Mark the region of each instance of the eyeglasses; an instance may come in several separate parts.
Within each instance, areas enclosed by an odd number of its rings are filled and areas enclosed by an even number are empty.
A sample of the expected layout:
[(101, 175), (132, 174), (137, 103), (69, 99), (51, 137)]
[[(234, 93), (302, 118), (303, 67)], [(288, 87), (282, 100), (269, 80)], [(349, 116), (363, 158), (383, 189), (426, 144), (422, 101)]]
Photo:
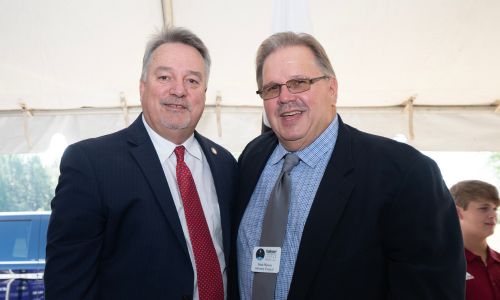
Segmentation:
[(282, 84), (275, 84), (268, 86), (264, 87), (260, 90), (256, 91), (256, 94), (260, 95), (263, 100), (267, 100), (278, 97), (281, 92), (281, 87), (285, 85), (290, 93), (295, 94), (306, 91), (310, 89), (312, 84), (313, 84), (320, 80), (330, 78), (328, 75), (322, 76), (310, 79), (305, 78), (303, 79), (292, 79)]

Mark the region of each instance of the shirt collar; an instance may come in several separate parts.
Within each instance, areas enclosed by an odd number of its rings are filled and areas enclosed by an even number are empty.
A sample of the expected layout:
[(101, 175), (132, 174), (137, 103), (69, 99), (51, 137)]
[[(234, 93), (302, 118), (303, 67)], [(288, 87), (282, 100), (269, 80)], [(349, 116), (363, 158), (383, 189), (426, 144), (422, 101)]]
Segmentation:
[(481, 258), (470, 251), (468, 249), (464, 248), (464, 251), (467, 262), (471, 262), (477, 259), (481, 260)]
[[(487, 252), (488, 250), (488, 256), (487, 260), (489, 261), (491, 259), (497, 262), (498, 263), (500, 263), (500, 254), (495, 251), (489, 247), (488, 246)], [(467, 262), (471, 262), (475, 260), (481, 260), (481, 257), (477, 255), (476, 255), (467, 249), (465, 249), (465, 255)]]
[[(174, 149), (179, 146), (166, 139), (161, 136), (150, 127), (145, 120), (144, 116), (142, 116), (143, 123), (150, 137), (161, 162), (162, 162), (169, 158), (173, 153)], [(201, 160), (202, 158), (201, 148), (194, 137), (194, 133), (182, 144), (186, 150), (189, 154), (197, 159)]]
[[(296, 152), (300, 159), (302, 161), (310, 167), (313, 168), (324, 158), (324, 154), (334, 148), (337, 138), (338, 134), (339, 124), (338, 115), (336, 115), (333, 121), (329, 125), (310, 145), (305, 148), (301, 150)], [(278, 163), (289, 151), (286, 150), (280, 142), (270, 157), (270, 161), (273, 165)]]
[(500, 263), (500, 254), (489, 247), (488, 248), (489, 257), (494, 260), (498, 263)]

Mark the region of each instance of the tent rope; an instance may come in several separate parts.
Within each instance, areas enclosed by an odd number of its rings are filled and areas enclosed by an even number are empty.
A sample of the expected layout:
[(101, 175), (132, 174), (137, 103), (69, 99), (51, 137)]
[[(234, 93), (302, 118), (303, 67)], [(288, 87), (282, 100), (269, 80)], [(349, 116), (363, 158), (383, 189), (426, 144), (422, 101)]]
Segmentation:
[(27, 142), (28, 150), (31, 151), (33, 147), (32, 144), (30, 137), (29, 130), (29, 119), (34, 116), (33, 115), (31, 111), (24, 102), (20, 102), (19, 105), (20, 106), (23, 113), (24, 118), (23, 119), (23, 130), (26, 141)]
[(405, 107), (403, 111), (408, 113), (408, 136), (409, 140), (413, 140), (415, 139), (414, 128), (414, 123), (413, 119), (414, 113), (414, 108), (413, 104), (415, 99), (415, 96), (411, 96), (405, 103)]
[(126, 98), (123, 92), (121, 92), (120, 95), (120, 102), (123, 114), (124, 119), (125, 127), (128, 127), (130, 123), (129, 120), (129, 110)]

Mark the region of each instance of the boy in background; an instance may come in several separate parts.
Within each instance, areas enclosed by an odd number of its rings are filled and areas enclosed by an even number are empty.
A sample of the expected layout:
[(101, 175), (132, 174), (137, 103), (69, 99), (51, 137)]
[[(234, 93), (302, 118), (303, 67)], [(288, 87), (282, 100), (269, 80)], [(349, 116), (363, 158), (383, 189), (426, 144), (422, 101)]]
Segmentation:
[(496, 212), (500, 201), (498, 191), (496, 187), (488, 183), (477, 180), (468, 180), (459, 182), (451, 187), (450, 191), (455, 201), (460, 222), (465, 250), (465, 255), (467, 263), (466, 284), (466, 300), (490, 300), (500, 299), (500, 254), (489, 247), (486, 240), (488, 236), (493, 235), (497, 219)]

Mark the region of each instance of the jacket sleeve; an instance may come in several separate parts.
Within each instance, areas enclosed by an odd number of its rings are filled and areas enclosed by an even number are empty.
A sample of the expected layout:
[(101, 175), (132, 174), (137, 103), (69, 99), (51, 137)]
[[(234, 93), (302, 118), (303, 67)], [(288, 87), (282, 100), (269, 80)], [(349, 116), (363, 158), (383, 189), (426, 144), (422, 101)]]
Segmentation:
[(385, 211), (382, 219), (384, 234), (384, 246), (388, 261), (389, 299), (429, 299), (449, 300), (464, 299), (466, 265), (464, 255), (462, 238), (454, 202), (441, 176), (439, 169), (434, 161), (424, 156), (418, 156), (404, 176), (399, 191), (393, 201)]
[(59, 299), (97, 299), (98, 283), (96, 279), (99, 267), (99, 258), (105, 221), (105, 216), (99, 193), (99, 189), (93, 167), (88, 157), (78, 143), (67, 148), (61, 160), (60, 169), (61, 173), (55, 195), (51, 203), (52, 212), (47, 235), (46, 266), (44, 277), (46, 298), (50, 300)]

